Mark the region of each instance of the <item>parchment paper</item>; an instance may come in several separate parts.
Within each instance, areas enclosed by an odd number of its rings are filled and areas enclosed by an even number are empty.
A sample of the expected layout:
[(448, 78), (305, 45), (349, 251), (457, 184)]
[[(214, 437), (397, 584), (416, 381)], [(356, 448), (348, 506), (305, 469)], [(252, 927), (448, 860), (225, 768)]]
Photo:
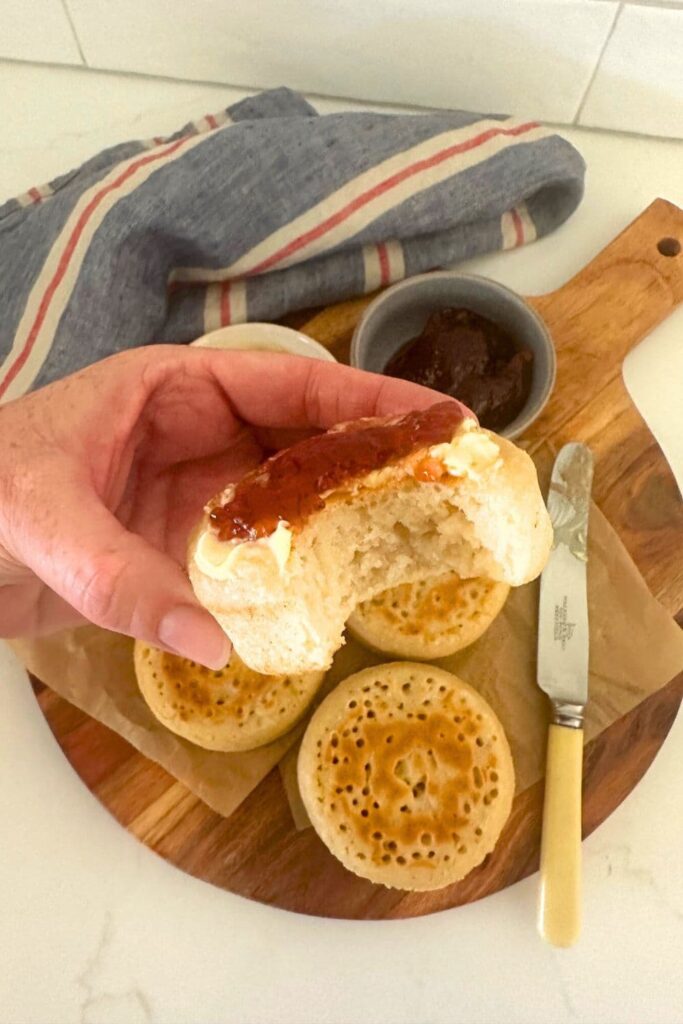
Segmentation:
[(89, 625), (32, 640), (14, 640), (10, 644), (28, 670), (62, 697), (121, 735), (143, 754), (163, 767), (218, 813), (228, 817), (299, 738), (304, 726), (300, 725), (275, 742), (251, 752), (236, 754), (207, 751), (175, 735), (155, 718), (144, 701), (137, 684), (133, 662), (133, 640)]
[[(227, 817), (278, 762), (297, 827), (308, 825), (296, 784), (296, 754), (304, 724), (266, 747), (250, 753), (227, 754), (205, 751), (175, 736), (152, 716), (138, 691), (133, 668), (132, 641), (92, 626), (33, 640), (14, 641), (13, 648), (30, 671), (59, 694), (121, 735), (143, 754), (157, 762), (217, 812)], [(651, 594), (623, 545), (600, 511), (593, 505), (590, 518), (588, 578), (591, 643), (589, 701), (585, 726), (586, 742), (669, 681), (683, 668), (683, 632)], [(527, 788), (543, 775), (549, 702), (535, 685), (538, 588), (538, 582), (513, 590), (501, 614), (477, 644), (437, 663), (474, 685), (493, 706), (507, 733), (514, 758), (518, 792)], [(338, 652), (318, 699), (349, 674), (387, 659), (374, 655), (352, 640)], [(548, 448), (535, 456), (543, 487), (547, 483), (552, 457)]]

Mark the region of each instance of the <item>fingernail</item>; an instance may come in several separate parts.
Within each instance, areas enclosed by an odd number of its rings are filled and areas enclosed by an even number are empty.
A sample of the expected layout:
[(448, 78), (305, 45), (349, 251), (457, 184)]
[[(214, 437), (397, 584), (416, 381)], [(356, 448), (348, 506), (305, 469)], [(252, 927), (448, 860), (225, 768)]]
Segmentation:
[(206, 612), (191, 606), (179, 606), (168, 612), (161, 620), (158, 630), (158, 637), (161, 644), (175, 653), (213, 669), (220, 669), (226, 666), (230, 657), (231, 645), (227, 637), (215, 619)]

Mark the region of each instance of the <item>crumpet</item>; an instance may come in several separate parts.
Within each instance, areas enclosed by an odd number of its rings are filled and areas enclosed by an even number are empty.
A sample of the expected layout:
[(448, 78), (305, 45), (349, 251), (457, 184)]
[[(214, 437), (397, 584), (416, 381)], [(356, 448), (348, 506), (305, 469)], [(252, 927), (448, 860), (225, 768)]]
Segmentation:
[(142, 695), (155, 716), (174, 733), (206, 749), (228, 752), (249, 750), (267, 744), (287, 732), (303, 715), (312, 701), (323, 679), (323, 672), (312, 672), (299, 675), (262, 675), (248, 669), (234, 651), (229, 665), (220, 670), (211, 670), (192, 661), (170, 654), (138, 641), (135, 646), (135, 671)]
[(443, 669), (417, 663), (395, 662), (363, 670), (341, 683), (317, 708), (304, 735), (298, 761), (298, 780), (303, 801), (314, 828), (333, 854), (352, 872), (385, 886), (410, 890), (434, 890), (463, 878), (493, 850), (510, 812), (515, 786), (513, 762), (504, 731), (492, 709), (472, 687)]
[(435, 659), (451, 655), (475, 642), (489, 627), (503, 607), (510, 589), (506, 584), (480, 577), (463, 579), (452, 571), (427, 579), (394, 587), (359, 605), (348, 620), (347, 627), (353, 636), (369, 648), (401, 658)]

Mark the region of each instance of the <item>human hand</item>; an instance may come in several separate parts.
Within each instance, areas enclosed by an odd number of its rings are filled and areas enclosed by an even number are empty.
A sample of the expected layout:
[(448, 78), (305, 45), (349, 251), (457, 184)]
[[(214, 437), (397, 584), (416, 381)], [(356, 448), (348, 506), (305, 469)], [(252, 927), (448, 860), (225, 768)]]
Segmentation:
[(144, 640), (212, 667), (223, 667), (231, 648), (219, 625), (197, 602), (184, 570), (187, 537), (208, 498), (258, 464), (264, 456), (264, 445), (279, 447), (305, 432), (364, 416), (395, 414), (432, 405), (444, 397), (417, 385), (307, 358), (160, 345), (124, 352), (0, 408), (0, 637), (48, 632), (85, 621)]

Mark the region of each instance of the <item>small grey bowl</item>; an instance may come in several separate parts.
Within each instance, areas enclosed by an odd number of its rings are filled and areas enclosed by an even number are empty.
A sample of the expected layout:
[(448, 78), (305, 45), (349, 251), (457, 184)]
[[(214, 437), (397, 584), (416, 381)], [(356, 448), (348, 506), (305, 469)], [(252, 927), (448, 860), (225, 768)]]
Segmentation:
[(539, 415), (546, 403), (554, 386), (556, 370), (556, 355), (550, 334), (539, 316), (519, 295), (502, 285), (486, 278), (449, 271), (436, 271), (410, 278), (387, 289), (368, 306), (354, 333), (351, 348), (351, 366), (382, 374), (389, 360), (404, 343), (421, 332), (429, 315), (433, 312), (449, 307), (463, 307), (487, 317), (509, 332), (512, 337), (529, 348), (534, 354), (531, 389), (528, 400), (518, 415), (501, 433), (510, 439), (519, 436)]

